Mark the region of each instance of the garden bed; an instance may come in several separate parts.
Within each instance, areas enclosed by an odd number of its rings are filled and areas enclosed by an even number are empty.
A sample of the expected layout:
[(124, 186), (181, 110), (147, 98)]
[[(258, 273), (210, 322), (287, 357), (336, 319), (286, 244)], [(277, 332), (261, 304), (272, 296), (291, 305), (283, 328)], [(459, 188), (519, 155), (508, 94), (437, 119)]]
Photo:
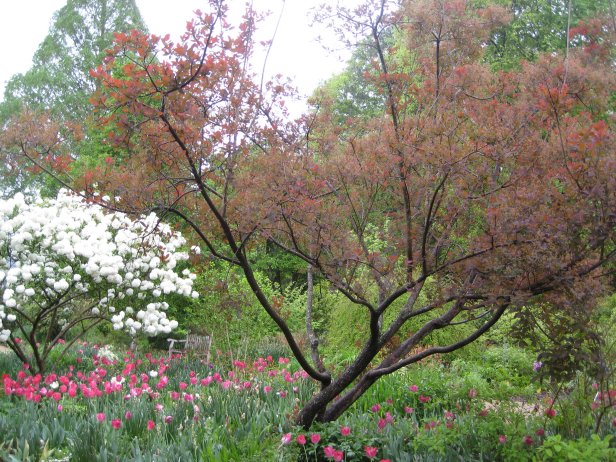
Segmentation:
[[(57, 371), (44, 376), (32, 375), (6, 355), (0, 404), (1, 457), (5, 460), (222, 460), (346, 460), (525, 460), (535, 457), (552, 461), (541, 451), (563, 432), (563, 418), (569, 418), (567, 405), (556, 404), (554, 414), (546, 413), (546, 397), (524, 394), (524, 409), (532, 405), (533, 412), (519, 412), (519, 406), (492, 405), (501, 390), (482, 381), (479, 375), (452, 375), (442, 364), (427, 362), (416, 369), (393, 375), (380, 382), (337, 422), (314, 425), (309, 431), (293, 426), (293, 419), (302, 403), (316, 390), (316, 385), (294, 362), (282, 356), (229, 361), (226, 355), (218, 356), (210, 366), (200, 360), (180, 357), (169, 360), (164, 354), (139, 356), (81, 343)], [(587, 442), (586, 447), (608, 454), (608, 438), (591, 441), (590, 425), (575, 436)], [(614, 409), (607, 409), (608, 415), (601, 430), (605, 435), (611, 431)]]

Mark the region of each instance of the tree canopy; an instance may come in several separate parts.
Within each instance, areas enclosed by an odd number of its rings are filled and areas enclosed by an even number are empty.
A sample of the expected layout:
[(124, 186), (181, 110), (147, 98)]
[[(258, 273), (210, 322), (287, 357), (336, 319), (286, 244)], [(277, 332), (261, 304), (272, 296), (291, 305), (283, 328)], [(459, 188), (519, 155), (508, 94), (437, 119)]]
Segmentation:
[(48, 34), (35, 52), (30, 70), (23, 74), (16, 74), (9, 81), (5, 89), (4, 100), (0, 108), (0, 120), (4, 121), (25, 105), (31, 109), (44, 109), (65, 120), (83, 120), (89, 113), (88, 97), (96, 90), (96, 81), (90, 76), (89, 71), (100, 63), (105, 56), (105, 50), (112, 45), (115, 32), (127, 32), (133, 29), (147, 32), (147, 28), (141, 16), (134, 0), (67, 0), (67, 4), (54, 14)]
[[(580, 1), (556, 0), (522, 0), (504, 1), (500, 0), (496, 2), (506, 6), (510, 13), (512, 20), (502, 27), (496, 30), (490, 39), (486, 59), (499, 68), (510, 68), (517, 65), (522, 60), (534, 60), (542, 53), (567, 49), (567, 36), (569, 29), (579, 22), (592, 17), (603, 15), (607, 16), (610, 12), (610, 0), (584, 0)], [(610, 21), (612, 27), (616, 27), (612, 11)]]
[[(97, 85), (89, 72), (105, 58), (105, 50), (112, 47), (115, 32), (127, 32), (134, 29), (146, 32), (147, 28), (141, 16), (134, 0), (67, 0), (67, 4), (54, 14), (48, 34), (35, 52), (30, 70), (23, 74), (16, 74), (9, 81), (5, 89), (4, 99), (0, 104), (0, 124), (5, 125), (12, 118), (19, 118), (22, 112), (43, 111), (59, 123), (57, 128), (62, 131), (65, 144), (70, 141), (73, 153), (85, 158), (93, 153), (97, 154), (101, 136), (98, 131), (89, 129), (86, 122), (91, 111), (89, 100)], [(41, 191), (46, 195), (55, 196), (58, 188), (46, 180), (36, 179), (29, 170), (19, 165), (19, 160), (5, 152), (0, 167), (3, 174), (0, 182), (4, 195), (9, 196), (18, 191), (24, 191), (29, 188)]]

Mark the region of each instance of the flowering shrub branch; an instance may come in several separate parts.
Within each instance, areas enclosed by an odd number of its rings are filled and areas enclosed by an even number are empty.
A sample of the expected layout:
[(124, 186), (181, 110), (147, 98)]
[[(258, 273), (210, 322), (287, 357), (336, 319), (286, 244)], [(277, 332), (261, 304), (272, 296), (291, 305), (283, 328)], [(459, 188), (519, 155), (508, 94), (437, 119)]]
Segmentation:
[(4, 342), (25, 362), (30, 362), (21, 340), (31, 347), (36, 370), (42, 371), (53, 348), (64, 340), (70, 330), (73, 340), (103, 321), (110, 321), (115, 329), (134, 335), (140, 332), (151, 336), (172, 331), (178, 323), (167, 318), (165, 296), (171, 294), (198, 297), (192, 286), (195, 275), (186, 269), (179, 273), (177, 264), (188, 259), (184, 238), (152, 214), (135, 220), (122, 213), (105, 213), (101, 207), (83, 201), (76, 196), (61, 191), (56, 199), (29, 204), (21, 194), (0, 202), (0, 312), (0, 342)]

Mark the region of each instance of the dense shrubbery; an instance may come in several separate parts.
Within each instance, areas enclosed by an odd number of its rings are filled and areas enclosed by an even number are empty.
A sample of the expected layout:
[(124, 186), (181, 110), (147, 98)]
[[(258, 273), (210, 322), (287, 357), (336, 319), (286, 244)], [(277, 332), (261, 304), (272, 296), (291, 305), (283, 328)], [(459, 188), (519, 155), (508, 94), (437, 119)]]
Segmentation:
[[(180, 333), (186, 331), (216, 333), (220, 343), (227, 348), (237, 348), (249, 341), (259, 341), (264, 338), (276, 336), (279, 332), (276, 325), (260, 306), (245, 280), (236, 270), (227, 266), (213, 263), (202, 266), (194, 284), (194, 289), (200, 293), (200, 298), (191, 300), (186, 299), (170, 304), (169, 316), (179, 320)], [(263, 271), (255, 274), (267, 298), (278, 302), (281, 314), (286, 320), (292, 330), (299, 331), (304, 330), (306, 297), (305, 284), (290, 284), (283, 288), (279, 283), (272, 281)]]

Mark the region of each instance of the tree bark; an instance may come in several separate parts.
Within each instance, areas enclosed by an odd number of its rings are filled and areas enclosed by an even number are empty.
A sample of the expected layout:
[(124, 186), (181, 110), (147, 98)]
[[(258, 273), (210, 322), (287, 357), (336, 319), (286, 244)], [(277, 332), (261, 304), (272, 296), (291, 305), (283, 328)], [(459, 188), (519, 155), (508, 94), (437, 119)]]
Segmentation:
[(325, 369), (319, 354), (318, 349), (319, 343), (318, 338), (313, 328), (312, 322), (312, 318), (314, 294), (313, 267), (308, 263), (307, 270), (307, 288), (306, 311), (306, 330), (310, 345), (312, 361), (320, 372), (324, 372)]

